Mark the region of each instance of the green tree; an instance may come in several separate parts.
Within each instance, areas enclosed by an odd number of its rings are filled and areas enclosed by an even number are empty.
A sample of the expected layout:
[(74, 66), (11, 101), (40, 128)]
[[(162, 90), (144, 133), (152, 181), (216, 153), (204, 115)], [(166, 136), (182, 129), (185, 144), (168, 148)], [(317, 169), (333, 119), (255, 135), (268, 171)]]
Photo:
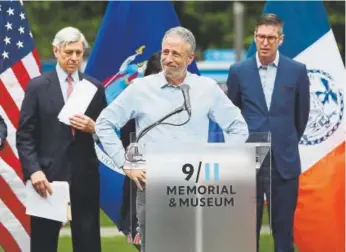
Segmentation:
[(325, 1), (324, 3), (326, 10), (328, 14), (328, 18), (331, 26), (338, 45), (338, 47), (342, 56), (344, 64), (345, 64), (345, 1)]
[(81, 30), (84, 34), (88, 42), (92, 45), (96, 38), (97, 32), (100, 26), (105, 10), (107, 6), (107, 2), (102, 1), (94, 2), (87, 2), (78, 1), (74, 2), (66, 1), (57, 2), (53, 1), (29, 1), (24, 3), (26, 14), (28, 18), (35, 42), (35, 44), (39, 51), (41, 58), (52, 58), (53, 56), (51, 44), (54, 37), (57, 31), (66, 26), (74, 26)]
[[(74, 26), (80, 29), (85, 35), (91, 46), (93, 45), (105, 11), (108, 2), (101, 1), (89, 2), (91, 1), (64, 2), (40, 1), (36, 2), (32, 1), (27, 1), (24, 6), (35, 40), (36, 45), (42, 58), (53, 58), (51, 46), (51, 42), (56, 32), (60, 29), (66, 26)], [(205, 1), (174, 1), (173, 3), (178, 16), (182, 25), (188, 28), (195, 34), (197, 41), (197, 59), (202, 59), (202, 54), (205, 49), (210, 48), (232, 48), (234, 43), (234, 27), (233, 6), (234, 2), (230, 1), (217, 2)], [(344, 61), (345, 47), (345, 1), (325, 1), (324, 4), (335, 36), (342, 56)], [(245, 5), (244, 32), (244, 47), (248, 48), (253, 39), (253, 31), (256, 21), (262, 12), (265, 2), (261, 1), (252, 2), (248, 1), (240, 1)]]
[[(183, 25), (191, 30), (195, 35), (198, 42), (197, 53), (198, 58), (201, 59), (201, 53), (207, 48), (232, 48), (234, 44), (233, 9), (234, 2), (229, 1), (227, 2), (174, 2), (175, 7), (180, 20)], [(328, 18), (337, 41), (339, 49), (344, 61), (345, 47), (345, 2), (326, 1), (324, 4), (328, 14)], [(263, 10), (265, 3), (264, 1), (258, 1), (254, 2), (246, 1), (240, 1), (245, 6), (244, 25), (244, 47), (248, 48), (253, 40), (253, 31), (257, 20), (260, 16)]]

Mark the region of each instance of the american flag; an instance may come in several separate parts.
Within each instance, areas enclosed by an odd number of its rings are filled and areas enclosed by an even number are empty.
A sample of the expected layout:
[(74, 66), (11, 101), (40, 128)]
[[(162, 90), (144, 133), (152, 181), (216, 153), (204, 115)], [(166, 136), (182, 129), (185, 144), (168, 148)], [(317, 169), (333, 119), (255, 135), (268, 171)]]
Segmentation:
[(40, 75), (40, 66), (38, 53), (34, 46), (32, 35), (24, 9), (22, 2), (16, 1), (0, 1), (0, 113), (4, 119), (8, 127), (8, 137), (4, 148), (0, 153), (0, 245), (8, 252), (30, 251), (30, 225), (28, 216), (25, 215), (24, 201), (25, 197), (21, 168), (16, 147), (15, 133), (18, 125), (20, 110), (27, 84), (33, 78)]

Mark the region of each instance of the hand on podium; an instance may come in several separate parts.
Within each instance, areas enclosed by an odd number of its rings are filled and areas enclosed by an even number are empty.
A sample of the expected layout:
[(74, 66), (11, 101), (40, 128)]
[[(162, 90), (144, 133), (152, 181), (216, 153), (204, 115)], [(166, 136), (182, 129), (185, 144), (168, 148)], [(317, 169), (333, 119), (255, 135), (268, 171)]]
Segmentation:
[(135, 169), (127, 168), (129, 169), (124, 169), (124, 173), (132, 180), (136, 183), (137, 187), (141, 190), (143, 190), (141, 183), (145, 184), (146, 182), (146, 173), (145, 169)]

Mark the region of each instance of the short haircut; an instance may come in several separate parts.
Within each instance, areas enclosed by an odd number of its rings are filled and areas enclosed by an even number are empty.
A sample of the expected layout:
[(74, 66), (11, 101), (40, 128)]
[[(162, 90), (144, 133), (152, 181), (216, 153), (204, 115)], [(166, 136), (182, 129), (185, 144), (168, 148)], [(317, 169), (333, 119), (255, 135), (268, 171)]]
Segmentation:
[(177, 36), (181, 38), (187, 43), (190, 45), (190, 49), (192, 53), (194, 53), (196, 49), (196, 41), (194, 36), (192, 32), (184, 27), (178, 26), (179, 27), (174, 27), (168, 30), (165, 34), (163, 40), (170, 36)]
[(63, 46), (63, 47), (71, 43), (75, 42), (82, 41), (83, 43), (84, 48), (88, 48), (88, 44), (86, 40), (84, 35), (76, 28), (72, 27), (66, 27), (57, 32), (52, 43), (53, 46), (59, 47)]
[(280, 18), (280, 17), (275, 14), (271, 13), (268, 14), (262, 15), (258, 21), (257, 22), (256, 27), (256, 31), (258, 27), (262, 25), (272, 25), (280, 27), (280, 29), (279, 33), (282, 34), (283, 32), (283, 27), (284, 23), (283, 22)]

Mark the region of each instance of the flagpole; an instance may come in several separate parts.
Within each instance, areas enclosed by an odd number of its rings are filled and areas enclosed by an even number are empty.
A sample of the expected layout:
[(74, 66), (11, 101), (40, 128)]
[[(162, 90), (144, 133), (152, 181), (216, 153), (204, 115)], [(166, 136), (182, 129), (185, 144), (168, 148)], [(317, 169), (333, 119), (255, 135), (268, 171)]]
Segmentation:
[(235, 36), (234, 43), (234, 47), (236, 51), (236, 61), (238, 62), (240, 61), (242, 57), (243, 47), (243, 36), (244, 24), (243, 20), (244, 12), (244, 6), (243, 4), (238, 2), (234, 2), (233, 5), (234, 25)]

